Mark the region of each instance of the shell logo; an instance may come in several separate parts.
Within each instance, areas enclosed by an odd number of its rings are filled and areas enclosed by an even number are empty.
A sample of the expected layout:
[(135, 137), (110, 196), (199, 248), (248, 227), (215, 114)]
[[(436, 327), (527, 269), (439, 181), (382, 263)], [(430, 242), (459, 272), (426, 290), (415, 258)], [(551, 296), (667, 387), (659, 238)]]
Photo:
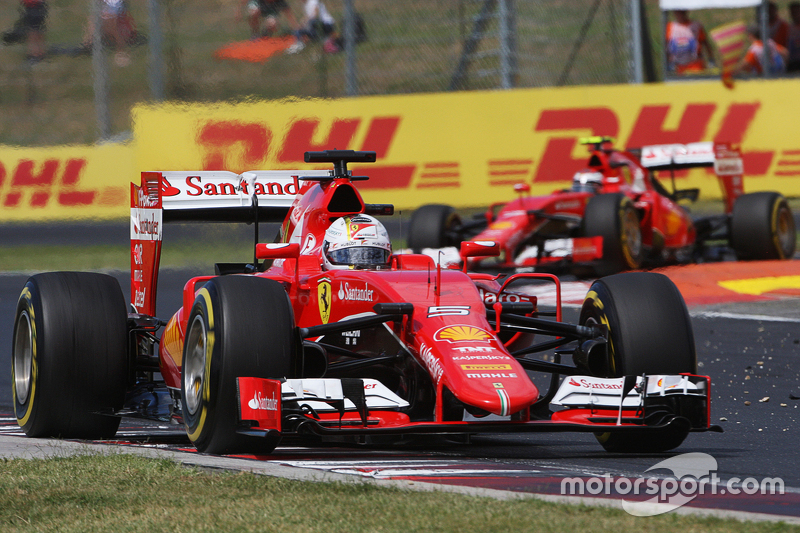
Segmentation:
[(494, 230), (502, 230), (511, 228), (515, 225), (512, 222), (508, 221), (496, 221), (498, 222), (494, 222), (490, 225), (489, 229)]
[(435, 333), (434, 339), (438, 341), (446, 341), (451, 343), (462, 342), (490, 342), (493, 336), (488, 332), (478, 327), (465, 325), (454, 325), (442, 328)]

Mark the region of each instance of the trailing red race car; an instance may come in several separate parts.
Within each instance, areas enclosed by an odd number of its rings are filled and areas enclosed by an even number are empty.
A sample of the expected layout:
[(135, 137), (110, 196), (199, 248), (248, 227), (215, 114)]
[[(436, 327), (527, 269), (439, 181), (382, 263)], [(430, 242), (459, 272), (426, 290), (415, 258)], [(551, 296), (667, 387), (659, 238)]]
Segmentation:
[[(501, 245), (499, 258), (477, 258), (469, 261), (469, 269), (559, 271), (572, 270), (578, 274), (601, 276), (620, 271), (673, 263), (719, 260), (734, 253), (736, 259), (789, 259), (794, 255), (796, 238), (794, 219), (785, 198), (777, 192), (743, 193), (743, 165), (739, 150), (726, 144), (705, 142), (682, 145), (647, 146), (639, 150), (625, 151), (612, 149), (613, 138), (594, 137), (581, 141), (591, 147), (587, 168), (574, 175), (572, 188), (536, 198), (528, 195), (529, 186), (521, 183), (514, 187), (520, 197), (510, 202), (490, 206), (486, 213), (471, 220), (462, 220), (452, 207), (438, 204), (424, 205), (414, 212), (408, 230), (408, 247), (417, 252), (424, 250), (433, 255), (444, 249), (444, 262), (458, 263), (457, 246), (466, 239), (495, 241)], [(724, 193), (725, 214), (694, 219), (678, 201), (698, 199), (699, 189), (675, 189), (674, 171), (693, 167), (713, 167)], [(673, 172), (672, 192), (668, 191), (655, 176), (657, 169)]]
[[(297, 171), (253, 172), (146, 172), (131, 190), (131, 303), (127, 306), (117, 281), (105, 274), (53, 272), (31, 276), (21, 294), (15, 319), (12, 365), (15, 413), (20, 426), (31, 437), (110, 438), (116, 433), (122, 416), (181, 421), (198, 451), (269, 453), (285, 435), (335, 439), (418, 434), (467, 434), (487, 432), (566, 431), (595, 433), (607, 450), (640, 451), (666, 450), (679, 445), (691, 431), (720, 430), (709, 423), (710, 378), (696, 375), (696, 356), (690, 321), (682, 297), (667, 277), (651, 273), (620, 274), (593, 283), (576, 325), (561, 321), (560, 299), (554, 319), (539, 316), (536, 298), (515, 292), (513, 286), (531, 280), (559, 282), (550, 274), (516, 274), (507, 278), (438, 268), (427, 255), (393, 255), (387, 233), (374, 216), (393, 214), (391, 205), (365, 204), (354, 184), (363, 179), (347, 170), (348, 163), (375, 162), (375, 152), (331, 151), (306, 153), (307, 163), (333, 163), (333, 171), (305, 173)], [(155, 303), (163, 223), (185, 221), (284, 221), (275, 243), (256, 243), (251, 263), (216, 265), (217, 275), (189, 278), (183, 290), (183, 305), (167, 320), (157, 319)], [(499, 253), (495, 243), (463, 242), (460, 252), (465, 259)], [(527, 372), (550, 374), (547, 391), (536, 387)], [(534, 355), (556, 351), (547, 361)]]

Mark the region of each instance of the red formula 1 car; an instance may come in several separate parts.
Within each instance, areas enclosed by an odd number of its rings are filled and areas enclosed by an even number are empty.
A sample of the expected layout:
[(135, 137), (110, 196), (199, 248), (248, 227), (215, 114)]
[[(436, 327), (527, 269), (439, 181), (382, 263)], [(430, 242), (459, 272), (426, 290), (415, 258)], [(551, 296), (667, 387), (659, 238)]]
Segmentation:
[[(106, 439), (115, 435), (122, 416), (181, 421), (199, 452), (270, 452), (284, 436), (364, 440), (371, 436), (555, 431), (594, 432), (607, 450), (652, 451), (677, 447), (690, 432), (719, 429), (709, 423), (710, 379), (696, 375), (696, 355), (689, 317), (680, 293), (666, 277), (652, 273), (626, 273), (596, 281), (588, 294), (577, 324), (563, 323), (559, 305), (554, 319), (539, 316), (536, 298), (514, 292), (513, 286), (533, 279), (559, 281), (550, 274), (526, 273), (503, 277), (438, 268), (427, 255), (392, 255), (387, 233), (373, 215), (391, 215), (393, 206), (364, 203), (348, 163), (375, 161), (375, 152), (331, 151), (306, 153), (307, 163), (333, 163), (335, 170), (301, 175), (299, 171), (253, 172), (147, 172), (131, 190), (131, 303), (127, 306), (117, 281), (105, 274), (56, 272), (32, 276), (22, 291), (16, 312), (12, 363), (14, 402), (17, 421), (27, 435)], [(250, 264), (216, 264), (217, 275), (189, 278), (183, 290), (183, 305), (166, 321), (156, 317), (155, 300), (163, 223), (187, 221), (284, 221), (276, 243), (257, 243)], [(465, 259), (499, 253), (494, 243), (464, 242), (460, 250)], [(550, 376), (541, 391), (530, 377), (536, 372)]]
[[(485, 214), (463, 222), (451, 206), (434, 204), (421, 206), (412, 217), (408, 233), (408, 246), (418, 253), (425, 249), (430, 254), (444, 249), (444, 263), (458, 263), (456, 248), (465, 239), (496, 241), (501, 245), (499, 258), (479, 258), (468, 261), (470, 269), (508, 269), (546, 271), (572, 270), (578, 274), (599, 276), (630, 269), (679, 262), (719, 260), (733, 253), (737, 259), (789, 259), (794, 254), (796, 234), (793, 216), (784, 197), (776, 192), (743, 193), (741, 156), (737, 149), (725, 144), (703, 143), (649, 146), (636, 151), (622, 151), (611, 148), (612, 138), (594, 137), (582, 141), (591, 147), (587, 168), (574, 176), (572, 188), (536, 198), (526, 194), (530, 187), (522, 183), (514, 187), (520, 197), (510, 203), (491, 205)], [(694, 219), (678, 201), (698, 199), (698, 189), (675, 190), (674, 178), (675, 170), (704, 166), (713, 167), (724, 193), (725, 214)], [(672, 171), (673, 192), (669, 192), (654, 175), (657, 170)]]

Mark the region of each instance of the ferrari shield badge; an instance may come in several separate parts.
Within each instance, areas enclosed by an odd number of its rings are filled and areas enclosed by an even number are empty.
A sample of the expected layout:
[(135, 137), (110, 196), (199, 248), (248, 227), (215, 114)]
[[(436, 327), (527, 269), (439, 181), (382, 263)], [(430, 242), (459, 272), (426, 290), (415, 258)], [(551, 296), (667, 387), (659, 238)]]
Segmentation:
[(330, 317), (332, 298), (330, 279), (324, 278), (319, 281), (318, 288), (318, 296), (320, 316), (323, 324), (327, 324)]

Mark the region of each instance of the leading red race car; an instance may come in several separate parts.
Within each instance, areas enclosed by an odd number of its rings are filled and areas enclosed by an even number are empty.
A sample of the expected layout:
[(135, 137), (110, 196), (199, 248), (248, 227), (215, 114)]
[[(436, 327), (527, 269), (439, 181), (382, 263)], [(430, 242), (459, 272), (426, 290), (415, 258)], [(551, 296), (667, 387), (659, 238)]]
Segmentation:
[[(726, 144), (706, 142), (683, 145), (657, 145), (629, 151), (615, 150), (610, 137), (592, 137), (581, 141), (591, 147), (587, 168), (575, 174), (571, 189), (556, 191), (546, 196), (527, 196), (528, 184), (514, 186), (520, 197), (508, 203), (492, 205), (474, 220), (462, 220), (451, 206), (437, 204), (425, 205), (415, 211), (409, 224), (408, 246), (416, 252), (424, 251), (436, 257), (442, 249), (444, 263), (459, 263), (456, 246), (466, 239), (497, 241), (502, 251), (498, 258), (477, 258), (469, 261), (469, 269), (559, 271), (572, 270), (575, 274), (600, 276), (625, 270), (675, 263), (717, 260), (733, 253), (737, 259), (789, 259), (794, 255), (796, 237), (794, 219), (785, 198), (777, 192), (743, 193), (743, 164), (738, 148)], [(694, 219), (679, 202), (683, 200), (696, 201), (699, 189), (676, 190), (674, 171), (694, 167), (713, 167), (724, 193), (725, 214)], [(659, 170), (672, 171), (672, 192), (668, 191), (653, 174)]]
[[(507, 278), (440, 268), (426, 255), (392, 255), (387, 233), (374, 216), (392, 214), (393, 206), (364, 203), (348, 164), (375, 161), (375, 152), (331, 151), (306, 153), (307, 163), (333, 163), (333, 171), (302, 173), (298, 171), (218, 172), (145, 172), (131, 191), (131, 302), (127, 306), (117, 281), (106, 274), (54, 272), (31, 276), (21, 293), (14, 324), (12, 365), (14, 406), (19, 424), (29, 437), (108, 438), (116, 434), (122, 416), (181, 422), (198, 451), (270, 453), (285, 435), (359, 439), (417, 434), (469, 434), (486, 432), (567, 431), (596, 433), (605, 449), (635, 451), (667, 450), (679, 445), (691, 431), (720, 430), (709, 423), (710, 380), (696, 374), (696, 356), (690, 321), (682, 297), (667, 277), (651, 273), (620, 274), (593, 283), (576, 324), (562, 322), (560, 304), (553, 319), (538, 314), (536, 298), (516, 293), (513, 286), (530, 280), (559, 282), (550, 274), (516, 274)], [(157, 319), (155, 303), (163, 223), (187, 221), (284, 221), (275, 243), (256, 243), (252, 262), (216, 265), (217, 275), (191, 278), (183, 288), (183, 305), (167, 320)], [(464, 242), (460, 248), (463, 258), (495, 255), (499, 248), (491, 242)], [(536, 386), (527, 372), (550, 374), (546, 391)], [(547, 360), (530, 355), (551, 352)]]

